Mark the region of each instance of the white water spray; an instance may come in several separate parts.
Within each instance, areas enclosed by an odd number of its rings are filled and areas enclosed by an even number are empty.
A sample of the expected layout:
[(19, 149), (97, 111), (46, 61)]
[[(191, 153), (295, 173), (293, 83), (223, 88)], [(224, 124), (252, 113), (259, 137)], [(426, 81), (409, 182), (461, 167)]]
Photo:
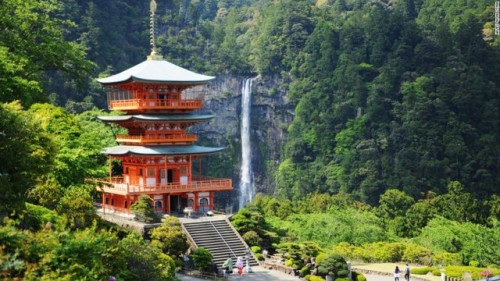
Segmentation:
[(242, 156), (242, 160), (240, 174), (240, 181), (239, 190), (240, 194), (239, 201), (239, 209), (244, 207), (253, 200), (254, 190), (252, 179), (251, 147), (250, 142), (250, 122), (251, 100), (252, 79), (246, 79), (243, 84), (242, 89), (242, 105), (241, 128)]

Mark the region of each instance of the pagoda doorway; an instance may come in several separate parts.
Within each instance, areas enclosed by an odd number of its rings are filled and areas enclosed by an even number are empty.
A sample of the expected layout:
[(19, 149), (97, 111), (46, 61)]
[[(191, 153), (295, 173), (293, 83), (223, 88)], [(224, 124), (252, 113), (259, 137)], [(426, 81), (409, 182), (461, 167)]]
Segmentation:
[(171, 194), (170, 199), (171, 212), (183, 213), (183, 209), (188, 205), (187, 198), (184, 198), (180, 195), (172, 195)]
[(165, 173), (165, 169), (161, 169), (160, 178), (161, 176), (160, 180), (162, 185), (173, 182), (173, 178), (174, 172), (172, 169), (168, 169), (167, 172), (166, 176)]

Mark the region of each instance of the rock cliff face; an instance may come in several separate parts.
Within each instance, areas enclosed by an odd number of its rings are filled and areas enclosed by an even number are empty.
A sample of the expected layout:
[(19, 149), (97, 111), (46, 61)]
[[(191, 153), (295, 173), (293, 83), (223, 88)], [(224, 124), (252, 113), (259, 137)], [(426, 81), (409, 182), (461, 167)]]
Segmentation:
[[(281, 160), (283, 147), (286, 140), (286, 131), (293, 117), (293, 106), (287, 102), (286, 92), (282, 88), (283, 83), (280, 79), (256, 77), (253, 82), (251, 104), (251, 129), (252, 165), (254, 184), (256, 192), (273, 193), (275, 189), (275, 182), (274, 178), (275, 172)], [(240, 127), (242, 88), (245, 78), (239, 77), (220, 77), (211, 83), (208, 92), (205, 97), (205, 110), (213, 113), (217, 116), (208, 123), (202, 124), (193, 128), (193, 132), (199, 135), (202, 142), (206, 141), (206, 145), (220, 145), (228, 148), (222, 157), (232, 159), (226, 162), (226, 171), (230, 170), (236, 195), (239, 184), (241, 157), (241, 138)]]

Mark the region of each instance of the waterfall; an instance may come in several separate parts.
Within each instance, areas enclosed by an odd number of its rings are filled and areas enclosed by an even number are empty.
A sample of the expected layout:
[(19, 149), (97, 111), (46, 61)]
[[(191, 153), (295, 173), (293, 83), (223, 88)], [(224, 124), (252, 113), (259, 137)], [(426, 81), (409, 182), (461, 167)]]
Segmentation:
[(240, 181), (239, 190), (240, 194), (239, 201), (239, 209), (244, 207), (253, 200), (254, 190), (252, 179), (251, 149), (250, 140), (250, 122), (251, 100), (252, 79), (246, 79), (243, 84), (242, 89), (242, 102), (241, 125), (242, 158), (240, 173)]

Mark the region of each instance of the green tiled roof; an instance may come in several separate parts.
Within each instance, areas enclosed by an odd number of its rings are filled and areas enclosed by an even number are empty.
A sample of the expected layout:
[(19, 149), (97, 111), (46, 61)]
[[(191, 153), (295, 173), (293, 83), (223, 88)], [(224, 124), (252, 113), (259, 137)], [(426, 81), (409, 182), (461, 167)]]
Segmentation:
[(132, 154), (133, 155), (148, 155), (152, 156), (171, 155), (178, 155), (201, 154), (209, 154), (219, 152), (225, 149), (224, 147), (207, 147), (194, 145), (180, 146), (164, 146), (133, 146), (121, 145), (119, 146), (109, 147), (102, 150), (102, 154), (103, 153), (116, 156)]
[(209, 81), (214, 79), (216, 77), (199, 74), (178, 66), (167, 61), (163, 60), (146, 60), (139, 64), (117, 74), (104, 78), (98, 79), (96, 80), (102, 84), (114, 84), (129, 81), (158, 82), (158, 83), (165, 82), (184, 84), (205, 84)]
[(145, 121), (204, 121), (209, 120), (215, 117), (215, 115), (205, 115), (187, 114), (165, 115), (156, 115), (152, 114), (150, 115), (132, 115), (110, 116), (100, 116), (97, 118), (104, 122), (118, 122), (134, 120)]

